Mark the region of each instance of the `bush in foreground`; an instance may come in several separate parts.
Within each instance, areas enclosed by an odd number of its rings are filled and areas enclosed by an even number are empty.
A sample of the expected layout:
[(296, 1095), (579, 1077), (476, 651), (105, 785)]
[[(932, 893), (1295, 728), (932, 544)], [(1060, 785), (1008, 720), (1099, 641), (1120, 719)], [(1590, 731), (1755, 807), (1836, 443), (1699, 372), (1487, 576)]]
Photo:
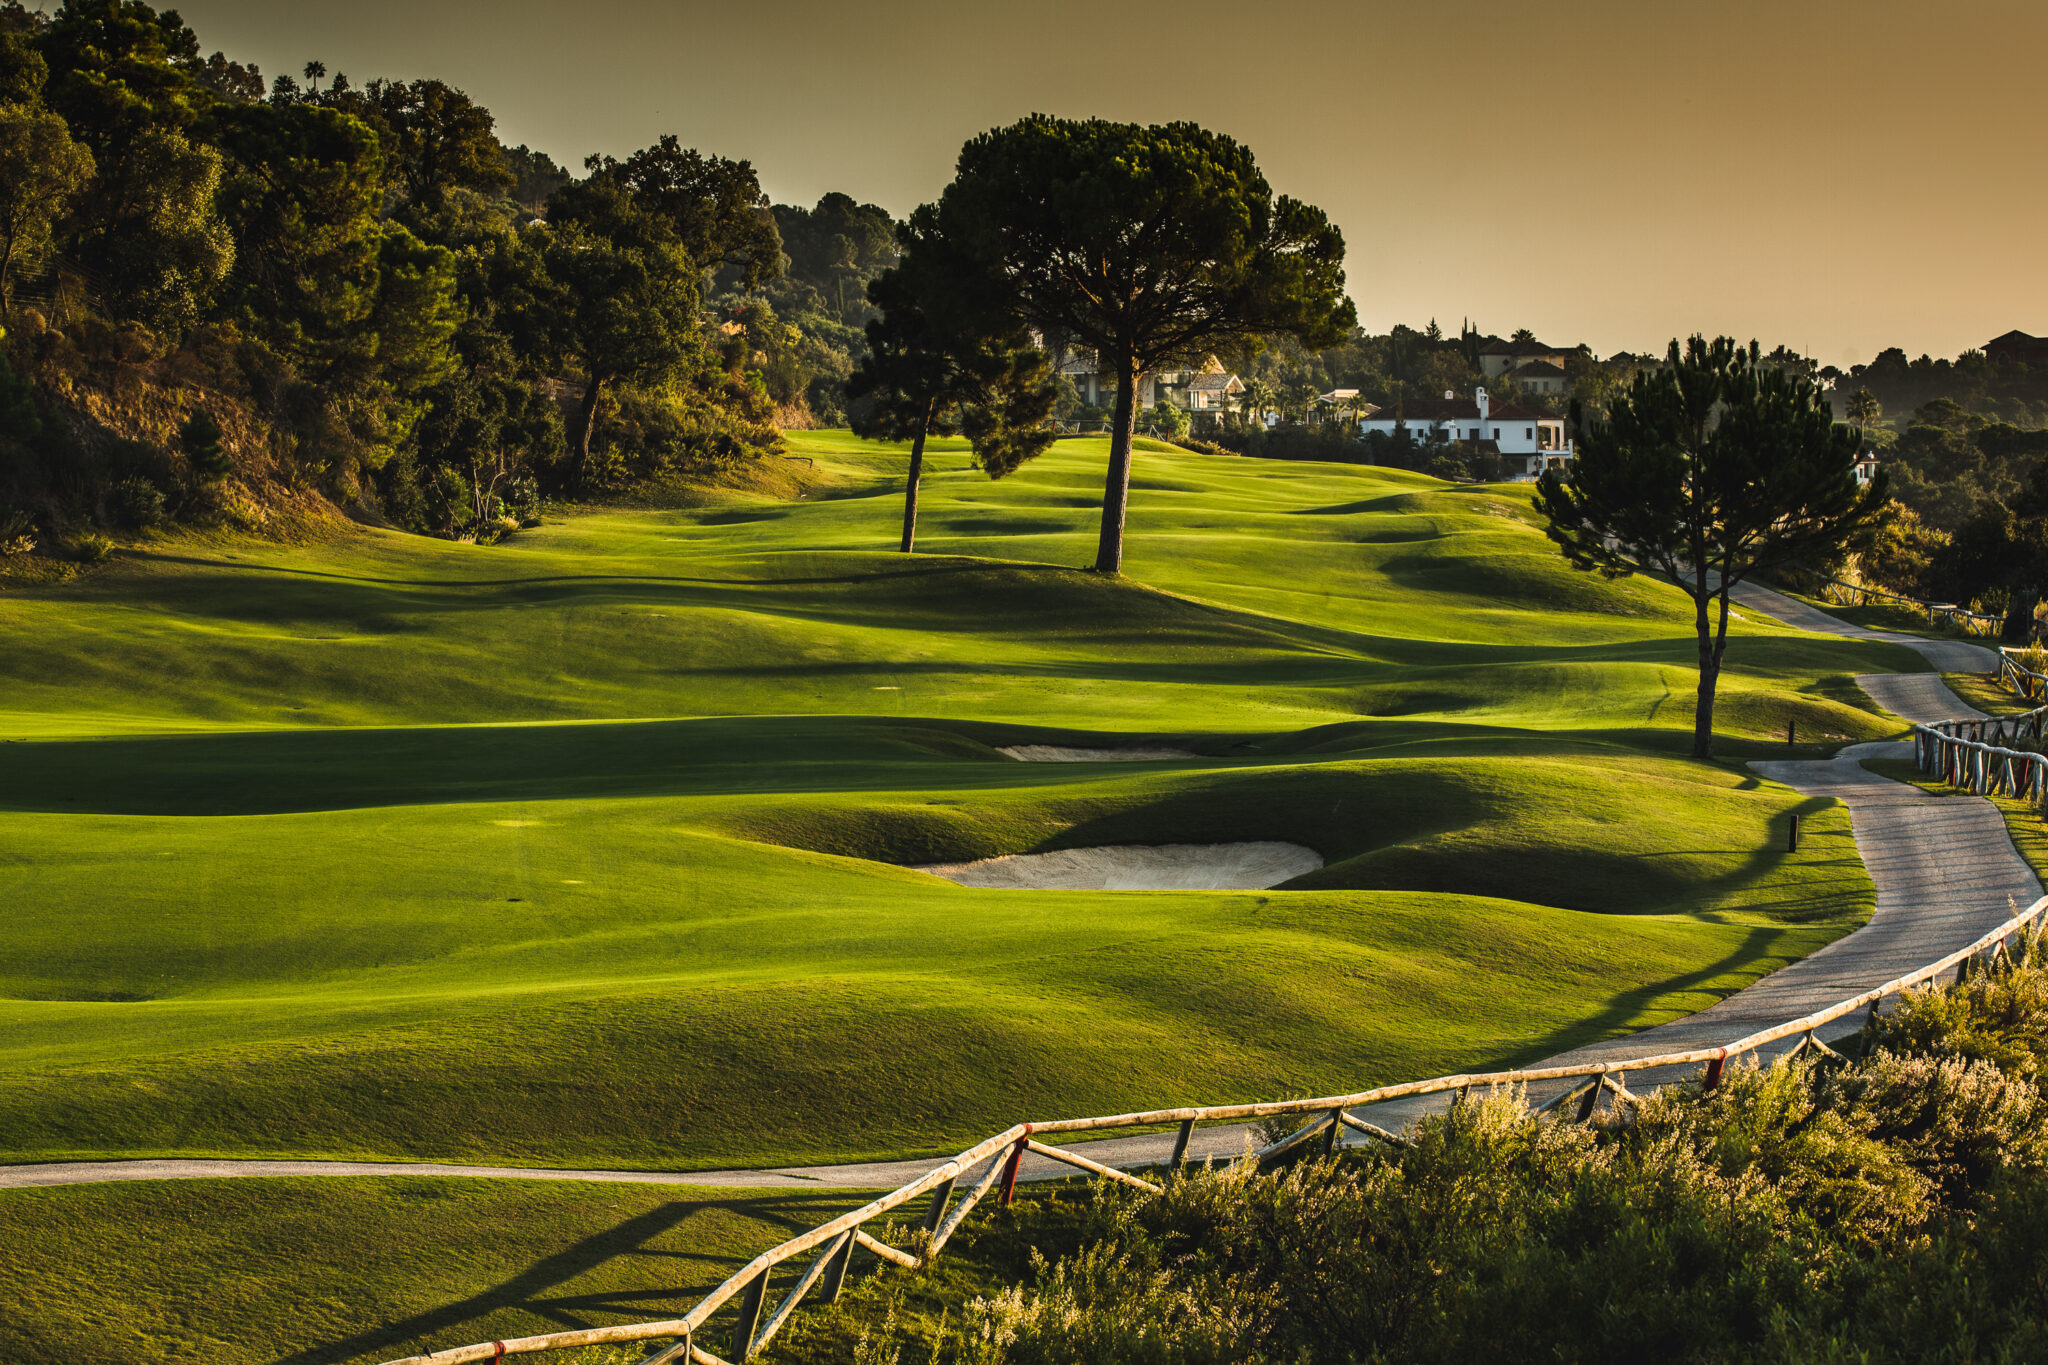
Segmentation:
[[(2028, 965), (2002, 968), (1962, 986), (1914, 993), (1866, 1032), (1861, 1062), (1807, 1061), (1731, 1069), (1717, 1090), (1676, 1085), (1590, 1127), (1531, 1115), (1518, 1095), (1475, 1100), (1421, 1126), (1409, 1148), (1360, 1150), (1274, 1172), (1243, 1165), (1171, 1181), (1158, 1196), (1107, 1187), (1094, 1191), (1079, 1239), (1064, 1256), (1034, 1255), (1032, 1283), (986, 1292), (952, 1311), (955, 1328), (910, 1350), (864, 1341), (865, 1355), (966, 1365), (1472, 1360), (1892, 1361), (2048, 1359), (2048, 1112), (2037, 1079), (2048, 1045), (2048, 975), (2037, 943)], [(909, 1287), (895, 1275), (880, 1276), (870, 1294)]]

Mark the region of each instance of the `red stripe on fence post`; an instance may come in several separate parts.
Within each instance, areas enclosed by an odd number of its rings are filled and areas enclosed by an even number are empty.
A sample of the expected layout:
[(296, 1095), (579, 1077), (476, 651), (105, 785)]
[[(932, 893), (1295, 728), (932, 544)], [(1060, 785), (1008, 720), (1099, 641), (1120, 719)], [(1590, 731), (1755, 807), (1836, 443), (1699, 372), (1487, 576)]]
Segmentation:
[(1001, 1183), (999, 1207), (1011, 1207), (1022, 1159), (1027, 1149), (1029, 1127), (1027, 1123), (1025, 1136), (1020, 1136), (1014, 1144), (1006, 1164)]
[(1725, 1062), (1726, 1048), (1718, 1050), (1715, 1056), (1709, 1061), (1702, 1083), (1702, 1093), (1712, 1092), (1721, 1081)]

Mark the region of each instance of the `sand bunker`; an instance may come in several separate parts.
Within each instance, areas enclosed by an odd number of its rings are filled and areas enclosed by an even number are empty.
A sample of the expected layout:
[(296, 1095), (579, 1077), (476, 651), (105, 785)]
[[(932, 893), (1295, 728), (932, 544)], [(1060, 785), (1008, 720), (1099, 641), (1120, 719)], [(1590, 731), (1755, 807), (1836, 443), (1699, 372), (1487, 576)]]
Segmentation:
[(1031, 762), (1124, 762), (1192, 759), (1200, 756), (1185, 749), (1159, 747), (1103, 748), (1082, 748), (1046, 745), (1001, 746), (998, 751), (1020, 761)]
[(972, 887), (1014, 889), (1135, 890), (1244, 890), (1269, 888), (1324, 866), (1322, 855), (1307, 847), (1283, 842), (1244, 842), (1206, 845), (1112, 846), (1004, 856), (965, 863), (925, 866), (917, 869)]

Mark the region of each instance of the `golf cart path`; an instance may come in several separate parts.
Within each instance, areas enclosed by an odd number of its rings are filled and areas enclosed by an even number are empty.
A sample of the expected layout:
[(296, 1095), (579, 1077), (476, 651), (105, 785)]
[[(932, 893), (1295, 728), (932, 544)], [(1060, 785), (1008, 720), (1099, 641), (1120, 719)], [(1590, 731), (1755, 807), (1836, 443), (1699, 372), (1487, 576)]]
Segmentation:
[[(1622, 1058), (1710, 1046), (1810, 1012), (1925, 964), (1972, 941), (2042, 895), (2041, 883), (2013, 847), (2000, 812), (1983, 798), (1932, 795), (1866, 771), (1859, 759), (1912, 755), (1909, 743), (1851, 745), (1829, 760), (1753, 762), (1759, 774), (1808, 794), (1840, 798), (1851, 810), (1855, 842), (1878, 892), (1875, 910), (1868, 924), (1697, 1014), (1574, 1050), (1535, 1065)], [(55, 1163), (0, 1167), (0, 1188), (176, 1178), (363, 1175), (488, 1177), (738, 1187), (895, 1187), (926, 1173), (937, 1159), (772, 1169), (677, 1172), (549, 1169), (420, 1163), (181, 1159)], [(1867, 675), (1856, 680), (1881, 706), (1909, 720), (1924, 722), (1977, 715), (1942, 682), (1940, 672), (1989, 672), (1997, 656), (1981, 646), (1868, 630), (1758, 586), (1743, 584), (1733, 594), (1743, 606), (1803, 629), (1902, 644), (1924, 655), (1936, 673)], [(1173, 1134), (1163, 1132), (1086, 1143), (1088, 1155), (1108, 1165), (1144, 1165), (1169, 1158)], [(1230, 1125), (1197, 1131), (1190, 1156), (1229, 1155), (1246, 1150), (1249, 1127)], [(1375, 1107), (1374, 1121), (1393, 1128), (1427, 1110), (1426, 1101)], [(1025, 1179), (1072, 1175), (1073, 1169), (1033, 1155), (1023, 1166)], [(1656, 1084), (1665, 1077), (1633, 1077), (1634, 1084)], [(1851, 1019), (1823, 1036), (1853, 1031)]]

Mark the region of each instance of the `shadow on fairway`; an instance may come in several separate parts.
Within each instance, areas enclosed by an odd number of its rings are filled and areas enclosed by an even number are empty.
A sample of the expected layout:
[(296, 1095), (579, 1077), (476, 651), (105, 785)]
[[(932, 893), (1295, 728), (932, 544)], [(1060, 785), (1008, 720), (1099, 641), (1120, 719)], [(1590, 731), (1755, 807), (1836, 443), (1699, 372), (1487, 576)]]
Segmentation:
[[(1643, 1011), (1661, 997), (1699, 989), (1728, 973), (1753, 972), (1753, 977), (1713, 992), (1716, 1003), (1810, 950), (1804, 943), (1799, 953), (1786, 957), (1777, 947), (1796, 930), (1760, 927), (1750, 931), (1736, 948), (1717, 961), (1695, 970), (1646, 984), (1610, 997), (1597, 1012), (1567, 1027), (1557, 1029), (1503, 1059), (1497, 1064), (1504, 1067), (1520, 1066), (1629, 1032), (1623, 1025), (1642, 1017)], [(1753, 970), (1764, 962), (1773, 964), (1763, 971)]]
[[(441, 1350), (494, 1336), (679, 1318), (698, 1297), (744, 1265), (747, 1255), (688, 1251), (686, 1238), (675, 1238), (673, 1247), (656, 1247), (654, 1241), (701, 1215), (721, 1210), (769, 1224), (778, 1235), (796, 1235), (846, 1209), (848, 1199), (801, 1191), (780, 1199), (748, 1196), (673, 1202), (632, 1218), (543, 1259), (508, 1280), (439, 1309), (280, 1358), (275, 1365), (335, 1365), (373, 1355), (424, 1354), (431, 1345)], [(573, 1281), (601, 1265), (623, 1256), (653, 1263), (646, 1279), (660, 1287), (608, 1289), (579, 1294), (566, 1289)], [(532, 1315), (543, 1322), (484, 1326), (484, 1320), (510, 1310)]]

